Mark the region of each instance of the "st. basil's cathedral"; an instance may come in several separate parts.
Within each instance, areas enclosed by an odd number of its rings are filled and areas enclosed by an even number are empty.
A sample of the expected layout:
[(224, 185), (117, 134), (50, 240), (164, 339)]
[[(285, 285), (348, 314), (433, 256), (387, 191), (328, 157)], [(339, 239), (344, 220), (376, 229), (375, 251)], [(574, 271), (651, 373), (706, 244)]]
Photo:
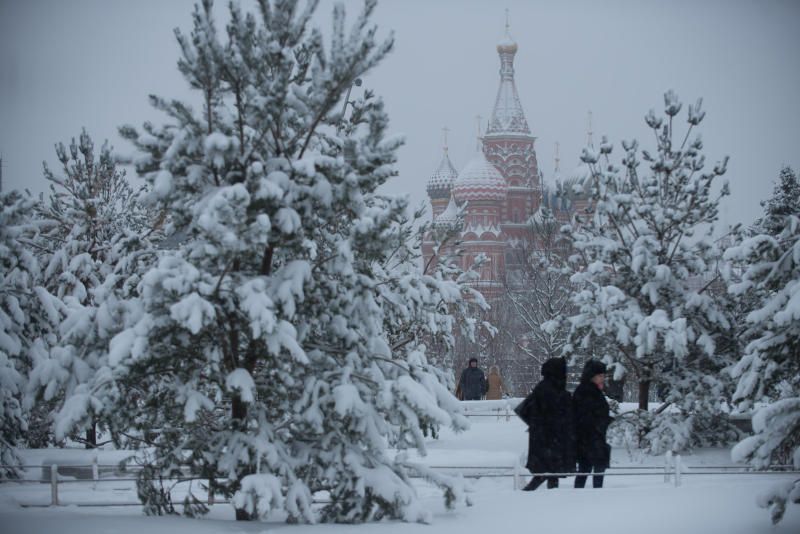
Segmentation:
[[(459, 173), (450, 160), (446, 146), (440, 164), (427, 183), (434, 225), (450, 225), (456, 222), (460, 206), (464, 209), (463, 227), (460, 235), (461, 267), (465, 270), (470, 268), (479, 254), (487, 255), (489, 261), (483, 264), (479, 272), (481, 278), (474, 284), (488, 300), (498, 296), (510, 282), (513, 286), (514, 274), (523, 259), (522, 251), (536, 239), (528, 219), (540, 209), (544, 196), (535, 147), (536, 137), (532, 134), (521, 104), (514, 78), (514, 59), (518, 46), (506, 31), (505, 37), (497, 46), (500, 63), (500, 81), (494, 106), (484, 135), (479, 138), (480, 147), (473, 158)], [(430, 234), (423, 244), (423, 255), (427, 266), (433, 254), (435, 245)], [(562, 222), (570, 217), (563, 211), (556, 214)]]

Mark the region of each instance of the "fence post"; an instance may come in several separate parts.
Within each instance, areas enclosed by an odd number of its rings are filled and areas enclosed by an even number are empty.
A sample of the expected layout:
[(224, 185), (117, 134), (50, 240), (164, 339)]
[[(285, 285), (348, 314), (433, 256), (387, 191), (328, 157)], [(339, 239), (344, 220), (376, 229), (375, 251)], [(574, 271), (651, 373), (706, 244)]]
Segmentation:
[(214, 504), (214, 495), (213, 482), (213, 478), (209, 478), (208, 485), (208, 505), (210, 506)]
[(513, 472), (513, 483), (514, 487), (512, 488), (517, 491), (520, 487), (519, 479), (520, 477), (520, 467), (519, 462), (515, 462)]
[(94, 483), (93, 486), (93, 490), (96, 490), (99, 477), (99, 471), (97, 454), (93, 455), (92, 466), (92, 475)]
[(665, 454), (664, 463), (664, 482), (669, 484), (670, 480), (670, 466), (672, 458), (672, 451), (668, 450)]
[(675, 459), (675, 487), (681, 486), (681, 470), (682, 472), (681, 456), (676, 454)]
[(51, 506), (59, 506), (58, 489), (58, 464), (52, 464), (50, 468), (51, 468)]

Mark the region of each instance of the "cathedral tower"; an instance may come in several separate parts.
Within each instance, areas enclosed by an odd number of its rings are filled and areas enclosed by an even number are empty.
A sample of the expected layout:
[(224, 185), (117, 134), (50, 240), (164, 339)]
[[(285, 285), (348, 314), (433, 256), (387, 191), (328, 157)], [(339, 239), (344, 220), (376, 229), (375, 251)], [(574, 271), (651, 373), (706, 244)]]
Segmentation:
[(529, 232), (528, 219), (539, 207), (542, 192), (539, 172), (534, 143), (536, 138), (532, 135), (521, 104), (514, 78), (514, 60), (518, 47), (510, 35), (507, 23), (505, 37), (497, 46), (500, 63), (500, 82), (494, 106), (486, 133), (483, 139), (483, 149), (487, 158), (501, 173), (505, 178), (509, 188), (501, 223), (501, 227), (511, 248), (508, 259), (509, 267), (521, 260), (514, 253)]
[[(506, 23), (505, 37), (497, 46), (500, 62), (500, 84), (486, 132), (481, 136), (479, 123), (478, 146), (475, 156), (458, 174), (449, 159), (446, 142), (440, 164), (428, 181), (427, 190), (431, 203), (434, 227), (455, 223), (458, 207), (463, 208), (463, 227), (461, 231), (462, 268), (469, 269), (478, 255), (486, 255), (490, 261), (482, 266), (479, 279), (473, 284), (488, 298), (499, 296), (514, 280), (526, 253), (534, 244), (529, 218), (540, 208), (542, 191), (533, 137), (522, 107), (515, 83), (513, 62), (518, 47), (511, 37)], [(423, 242), (423, 255), (429, 266), (435, 250), (432, 233)]]

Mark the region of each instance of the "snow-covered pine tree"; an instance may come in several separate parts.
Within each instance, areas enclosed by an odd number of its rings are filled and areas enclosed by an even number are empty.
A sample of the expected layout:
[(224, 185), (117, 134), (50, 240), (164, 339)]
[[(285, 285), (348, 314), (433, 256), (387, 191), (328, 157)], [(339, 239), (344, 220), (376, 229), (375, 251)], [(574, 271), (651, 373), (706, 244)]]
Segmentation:
[[(426, 520), (409, 479), (410, 469), (422, 470), (401, 453), (393, 457), (386, 447), (422, 447), (421, 424), (464, 426), (456, 404), (426, 359), (419, 332), (445, 333), (453, 326), (448, 307), (464, 297), (464, 288), (455, 281), (388, 266), (404, 238), (406, 201), (377, 195), (376, 189), (395, 173), (393, 166), (401, 140), (385, 136), (388, 119), (381, 103), (368, 94), (354, 102), (349, 121), (340, 112), (345, 91), (391, 51), (392, 38), (380, 43), (368, 21), (376, 3), (370, 0), (348, 31), (342, 6), (335, 6), (330, 44), (309, 23), (317, 1), (300, 8), (296, 0), (261, 0), (258, 14), (245, 14), (232, 2), (225, 40), (220, 40), (209, 0), (195, 8), (191, 35), (176, 32), (182, 53), (178, 66), (203, 103), (197, 112), (186, 103), (151, 97), (151, 102), (171, 118), (162, 128), (145, 122), (142, 132), (129, 126), (120, 130), (143, 153), (136, 168), (153, 186), (153, 196), (170, 215), (166, 231), (185, 237), (174, 250), (167, 250), (139, 284), (139, 298), (128, 306), (125, 329), (111, 340), (109, 364), (114, 381), (116, 410), (153, 453), (139, 488), (148, 512), (171, 510), (158, 491), (148, 490), (149, 482), (186, 464), (195, 475), (214, 479), (214, 489), (232, 497), (238, 519), (252, 519), (277, 509), (286, 511), (290, 520), (362, 521), (387, 516), (413, 520)], [(461, 494), (452, 481), (426, 473), (443, 486), (449, 503)], [(314, 493), (326, 491), (330, 502), (317, 514), (311, 505)], [(203, 511), (198, 500), (190, 496), (190, 511)]]
[(782, 232), (785, 227), (786, 217), (791, 215), (800, 216), (800, 183), (794, 170), (788, 166), (784, 166), (781, 170), (778, 181), (775, 185), (770, 199), (760, 202), (765, 212), (764, 216), (758, 219), (750, 230), (755, 234), (763, 233), (776, 236)]
[[(64, 318), (58, 329), (59, 340), (48, 358), (38, 361), (31, 372), (28, 386), (33, 398), (38, 397), (38, 405), (58, 410), (62, 408), (64, 399), (71, 396), (79, 386), (86, 384), (101, 366), (107, 352), (108, 339), (99, 333), (95, 315), (103, 303), (94, 292), (114, 272), (119, 256), (114, 251), (115, 244), (130, 235), (144, 236), (151, 233), (153, 218), (137, 199), (140, 193), (129, 184), (123, 170), (118, 169), (110, 146), (105, 142), (97, 155), (92, 139), (84, 128), (77, 141), (74, 137), (68, 147), (61, 143), (56, 144), (56, 155), (62, 167), (63, 175), (57, 175), (44, 163), (44, 176), (51, 183), (49, 196), (37, 205), (37, 222), (39, 233), (32, 245), (43, 267), (43, 285), (65, 305)], [(76, 422), (77, 411), (71, 410), (72, 417), (60, 417), (59, 439), (63, 439), (65, 429), (72, 430), (70, 423), (78, 423), (85, 431), (85, 439), (73, 434), (74, 439), (84, 442), (87, 448), (96, 447), (96, 412), (99, 407), (89, 403), (80, 413), (82, 418)], [(52, 414), (37, 410), (46, 419), (39, 424), (49, 424)], [(107, 324), (102, 330), (114, 327)]]
[(23, 441), (27, 426), (27, 415), (23, 407), (28, 374), (32, 366), (37, 362), (47, 359), (49, 350), (55, 340), (55, 329), (61, 317), (61, 304), (41, 284), (41, 274), (39, 264), (35, 256), (26, 245), (35, 233), (36, 229), (33, 220), (35, 202), (32, 198), (13, 192), (0, 194), (0, 409), (2, 413), (2, 432), (0, 436), (0, 478), (15, 478), (19, 476), (19, 459), (14, 449)]
[[(778, 234), (764, 233), (753, 236), (726, 250), (726, 258), (738, 263), (744, 269), (740, 280), (728, 288), (732, 294), (749, 302), (754, 300), (758, 303), (747, 316), (746, 345), (744, 354), (732, 369), (732, 375), (739, 382), (732, 398), (740, 411), (752, 413), (753, 435), (743, 440), (734, 447), (732, 454), (735, 461), (748, 461), (757, 468), (765, 468), (775, 463), (792, 463), (795, 469), (800, 469), (800, 344), (800, 301), (797, 296), (800, 285), (800, 220), (797, 213), (787, 213), (781, 217), (770, 215), (770, 208), (782, 202), (782, 193), (777, 187), (775, 194), (766, 205), (764, 230), (772, 230), (782, 219), (784, 228)], [(800, 480), (777, 487), (760, 498), (758, 504), (770, 510), (773, 523), (780, 522), (787, 502), (800, 503)]]
[(614, 371), (615, 380), (630, 372), (639, 383), (639, 408), (646, 412), (652, 385), (679, 414), (660, 413), (657, 422), (645, 422), (643, 445), (655, 452), (668, 448), (680, 449), (692, 444), (693, 434), (711, 415), (715, 421), (722, 402), (728, 397), (728, 382), (720, 372), (733, 357), (725, 345), (726, 333), (732, 328), (716, 293), (712, 292), (719, 252), (711, 237), (718, 214), (719, 197), (729, 194), (727, 183), (714, 195), (715, 180), (724, 174), (727, 159), (706, 172), (701, 139), (690, 135), (704, 117), (700, 101), (689, 107), (686, 132), (679, 134), (674, 123), (682, 107), (673, 91), (665, 94), (665, 117), (659, 117), (651, 110), (645, 118), (656, 139), (655, 151), (641, 150), (636, 141), (621, 143), (625, 151), (621, 168), (611, 161), (612, 146), (605, 138), (597, 151), (591, 147), (584, 149), (581, 159), (590, 168), (590, 209), (576, 226), (565, 228), (577, 252), (575, 259), (581, 269), (571, 279), (579, 288), (572, 299), (578, 313), (569, 318), (572, 327), (567, 352), (580, 358), (605, 345), (604, 358)]

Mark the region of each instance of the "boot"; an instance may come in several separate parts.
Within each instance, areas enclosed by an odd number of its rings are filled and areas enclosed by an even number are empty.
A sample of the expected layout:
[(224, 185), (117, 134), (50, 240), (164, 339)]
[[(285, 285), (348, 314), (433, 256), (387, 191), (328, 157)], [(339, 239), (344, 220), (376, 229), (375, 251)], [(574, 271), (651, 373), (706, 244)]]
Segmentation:
[(534, 476), (531, 480), (521, 491), (533, 491), (537, 489), (545, 480), (545, 478), (538, 476)]

